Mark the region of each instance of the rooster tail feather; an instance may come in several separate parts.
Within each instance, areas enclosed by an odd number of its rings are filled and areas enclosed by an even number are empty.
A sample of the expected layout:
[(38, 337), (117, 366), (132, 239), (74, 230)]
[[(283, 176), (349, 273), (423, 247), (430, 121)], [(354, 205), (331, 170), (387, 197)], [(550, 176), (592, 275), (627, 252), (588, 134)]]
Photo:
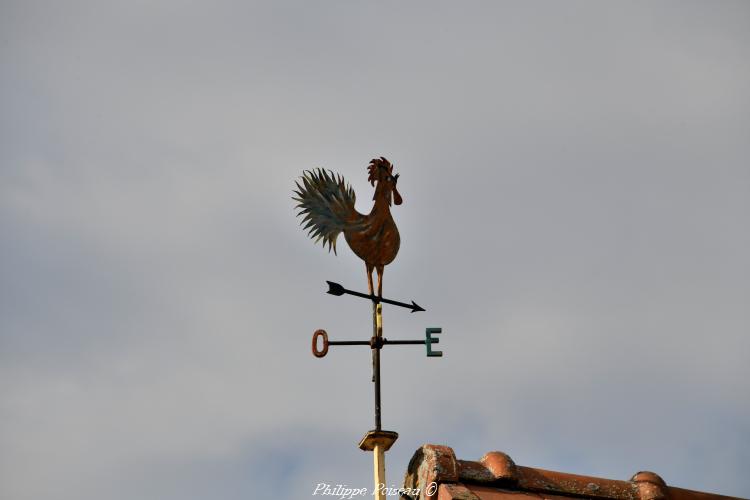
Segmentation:
[(328, 251), (332, 249), (336, 255), (336, 241), (338, 236), (352, 220), (356, 219), (358, 215), (354, 207), (356, 199), (353, 189), (345, 183), (343, 177), (330, 171), (320, 168), (310, 171), (304, 171), (301, 182), (295, 181), (297, 189), (292, 192), (297, 195), (291, 199), (299, 203), (294, 208), (299, 210), (296, 215), (302, 218), (300, 225), (304, 225), (303, 230), (309, 230), (308, 235), (317, 243), (322, 240), (323, 247), (328, 246)]

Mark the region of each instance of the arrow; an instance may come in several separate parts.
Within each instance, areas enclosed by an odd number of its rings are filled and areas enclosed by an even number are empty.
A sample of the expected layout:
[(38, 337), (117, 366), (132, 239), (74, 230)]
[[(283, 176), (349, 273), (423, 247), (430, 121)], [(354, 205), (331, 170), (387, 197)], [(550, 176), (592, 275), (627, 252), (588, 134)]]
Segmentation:
[(416, 304), (413, 300), (411, 304), (405, 303), (379, 297), (373, 294), (367, 294), (349, 290), (344, 288), (343, 286), (337, 283), (329, 281), (326, 281), (329, 286), (328, 294), (339, 296), (346, 294), (354, 295), (355, 296), (369, 299), (376, 303), (386, 303), (411, 309), (412, 313), (420, 311), (425, 311), (425, 309)]

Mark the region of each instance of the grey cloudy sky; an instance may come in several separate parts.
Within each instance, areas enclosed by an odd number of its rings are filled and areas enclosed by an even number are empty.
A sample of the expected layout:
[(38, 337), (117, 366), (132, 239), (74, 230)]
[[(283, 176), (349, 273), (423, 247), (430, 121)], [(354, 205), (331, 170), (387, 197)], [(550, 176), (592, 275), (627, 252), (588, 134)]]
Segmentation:
[(321, 326), (334, 338), (368, 337), (369, 304), (323, 294), (326, 279), (360, 290), (366, 286), (363, 265), (341, 241), (338, 258), (313, 245), (296, 224), (290, 197), (294, 179), (305, 169), (323, 165), (344, 175), (358, 194), (358, 210), (369, 211), (371, 194), (364, 166), (380, 154), (395, 162), (404, 204), (393, 211), (403, 237), (400, 255), (385, 272), (384, 294), (421, 303), (425, 314), (384, 309), (386, 336), (417, 339), (427, 326), (442, 326), (442, 359), (426, 359), (420, 349), (388, 349), (384, 355), (384, 426), (402, 434), (388, 458), (389, 483), (399, 484), (410, 455), (424, 442), (447, 444), (463, 459), (478, 459), (486, 450), (506, 450), (519, 464), (625, 480), (641, 469), (655, 470), (672, 485), (750, 497), (750, 167), (750, 2), (212, 2), (168, 1), (70, 2), (5, 1), (0, 4), (0, 231), (0, 498), (11, 500), (308, 498), (319, 481), (369, 487), (372, 459), (355, 445), (373, 423), (368, 350), (338, 348), (321, 361), (309, 354), (310, 335)]

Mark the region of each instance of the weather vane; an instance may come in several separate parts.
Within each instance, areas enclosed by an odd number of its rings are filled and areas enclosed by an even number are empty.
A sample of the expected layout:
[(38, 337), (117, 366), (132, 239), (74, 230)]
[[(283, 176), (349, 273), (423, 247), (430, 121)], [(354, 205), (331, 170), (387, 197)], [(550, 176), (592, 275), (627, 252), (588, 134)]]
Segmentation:
[[(375, 497), (379, 500), (384, 500), (386, 495), (385, 466), (384, 461), (385, 453), (398, 438), (397, 432), (382, 430), (381, 420), (380, 351), (385, 345), (425, 344), (427, 357), (441, 357), (443, 352), (432, 350), (432, 345), (440, 341), (431, 335), (441, 333), (441, 328), (427, 327), (424, 340), (388, 340), (382, 336), (382, 303), (391, 304), (411, 309), (411, 313), (425, 310), (413, 301), (409, 304), (381, 297), (384, 267), (394, 261), (400, 246), (400, 236), (390, 210), (391, 204), (401, 205), (402, 199), (397, 189), (398, 174), (393, 175), (393, 165), (382, 157), (372, 160), (368, 166), (368, 180), (375, 188), (373, 209), (366, 216), (355, 210), (355, 193), (340, 175), (321, 168), (306, 172), (296, 184), (295, 197), (304, 228), (316, 243), (320, 241), (336, 254), (336, 239), (342, 231), (351, 250), (365, 262), (368, 285), (368, 294), (346, 289), (338, 283), (327, 281), (329, 288), (327, 293), (338, 296), (346, 294), (371, 300), (373, 305), (373, 334), (369, 340), (329, 341), (327, 331), (320, 329), (315, 331), (312, 340), (312, 352), (318, 358), (324, 357), (331, 345), (366, 345), (371, 347), (375, 404), (375, 429), (368, 431), (358, 444), (362, 450), (373, 451), (374, 467)], [(374, 289), (372, 276), (373, 268), (377, 273), (377, 294)]]

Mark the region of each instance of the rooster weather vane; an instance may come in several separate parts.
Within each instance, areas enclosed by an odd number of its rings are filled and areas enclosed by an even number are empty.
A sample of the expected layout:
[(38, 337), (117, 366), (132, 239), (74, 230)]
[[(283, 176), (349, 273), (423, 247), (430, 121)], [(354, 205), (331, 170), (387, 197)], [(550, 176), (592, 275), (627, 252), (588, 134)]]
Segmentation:
[[(388, 340), (382, 336), (382, 304), (387, 303), (411, 309), (411, 313), (424, 310), (413, 301), (409, 304), (381, 297), (384, 267), (394, 261), (400, 246), (400, 235), (390, 210), (392, 204), (401, 205), (403, 200), (397, 189), (399, 174), (393, 174), (393, 165), (383, 157), (372, 159), (368, 167), (368, 180), (375, 189), (373, 207), (368, 215), (360, 214), (355, 208), (355, 193), (340, 175), (320, 168), (305, 172), (296, 185), (294, 200), (299, 203), (294, 207), (300, 210), (297, 216), (303, 216), (301, 223), (316, 243), (320, 241), (336, 254), (336, 240), (343, 231), (346, 242), (354, 253), (365, 262), (369, 294), (349, 290), (335, 282), (327, 281), (329, 288), (327, 293), (338, 296), (347, 294), (371, 300), (373, 307), (373, 334), (369, 340), (329, 341), (326, 330), (316, 330), (312, 339), (312, 350), (315, 357), (323, 358), (331, 345), (366, 345), (371, 348), (375, 402), (375, 429), (367, 432), (358, 445), (362, 450), (373, 451), (374, 463), (375, 499), (384, 500), (388, 489), (385, 482), (384, 454), (398, 438), (397, 432), (383, 430), (381, 424), (380, 371), (380, 351), (384, 345), (425, 344), (427, 357), (441, 357), (442, 351), (432, 351), (432, 345), (440, 342), (431, 335), (441, 333), (441, 328), (427, 327), (424, 340)], [(374, 287), (372, 273), (374, 269), (377, 273), (377, 291)]]

